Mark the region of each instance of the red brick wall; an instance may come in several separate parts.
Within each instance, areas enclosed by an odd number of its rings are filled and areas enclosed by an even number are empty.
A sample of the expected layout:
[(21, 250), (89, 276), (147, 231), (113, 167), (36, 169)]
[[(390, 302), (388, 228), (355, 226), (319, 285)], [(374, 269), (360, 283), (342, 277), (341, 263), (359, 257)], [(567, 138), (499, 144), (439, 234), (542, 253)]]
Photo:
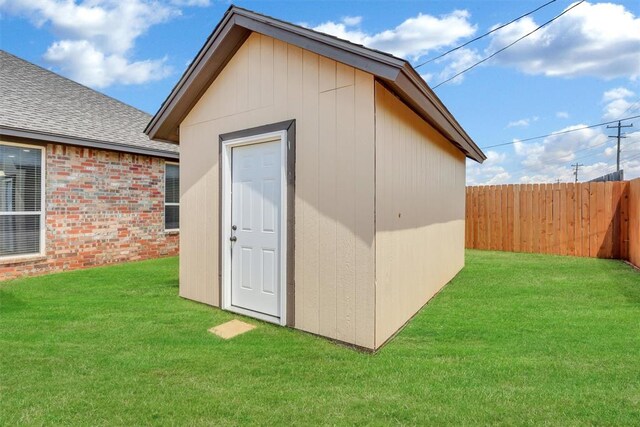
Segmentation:
[(77, 269), (121, 262), (177, 255), (179, 238), (178, 233), (164, 233), (164, 175), (165, 161), (159, 158), (53, 144), (48, 144), (46, 150), (46, 257), (36, 257), (20, 261), (0, 260), (0, 280), (45, 273)]

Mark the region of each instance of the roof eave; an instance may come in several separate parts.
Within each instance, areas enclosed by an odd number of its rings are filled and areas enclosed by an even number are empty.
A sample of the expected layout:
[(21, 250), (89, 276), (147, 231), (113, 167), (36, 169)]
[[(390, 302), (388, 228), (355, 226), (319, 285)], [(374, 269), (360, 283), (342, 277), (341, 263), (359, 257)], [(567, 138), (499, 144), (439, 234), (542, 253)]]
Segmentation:
[(409, 64), (405, 63), (397, 79), (389, 84), (405, 102), (415, 109), (422, 118), (441, 132), (468, 157), (480, 163), (486, 160), (486, 156), (466, 132), (451, 113), (433, 91)]
[(112, 151), (143, 155), (174, 160), (179, 160), (179, 153), (175, 152), (124, 144), (103, 141), (93, 140), (64, 135), (54, 134), (38, 131), (8, 127), (6, 126), (0, 126), (0, 136), (7, 136), (51, 143), (55, 143)]
[[(178, 129), (177, 125), (186, 115), (186, 108), (191, 105), (187, 98), (196, 100), (200, 98), (208, 86), (217, 76), (222, 69), (248, 36), (248, 31), (234, 25), (234, 15), (230, 13), (233, 7), (231, 7), (209, 37), (192, 62), (149, 123), (144, 131), (153, 140), (161, 139), (177, 143), (179, 142)], [(224, 60), (212, 61), (213, 53), (220, 53), (216, 56)]]
[[(318, 33), (310, 33), (306, 29), (263, 16), (232, 6), (215, 29), (190, 65), (145, 129), (145, 133), (154, 140), (159, 138), (179, 143), (178, 125), (186, 116), (189, 110), (202, 95), (211, 82), (215, 79), (231, 57), (252, 32), (260, 33), (327, 57), (332, 57), (338, 61), (388, 79), (396, 79), (404, 61), (381, 53), (377, 53), (343, 40), (334, 38), (330, 46), (323, 39), (328, 36)], [(371, 56), (375, 56), (375, 61), (371, 61)]]
[(430, 88), (407, 61), (387, 54), (369, 49), (338, 38), (320, 33), (233, 6), (231, 6), (174, 88), (144, 131), (152, 139), (163, 139), (179, 143), (178, 126), (251, 32), (255, 32), (269, 36), (370, 73), (380, 80), (384, 82), (424, 119), (437, 129), (469, 158), (482, 163), (486, 157)]

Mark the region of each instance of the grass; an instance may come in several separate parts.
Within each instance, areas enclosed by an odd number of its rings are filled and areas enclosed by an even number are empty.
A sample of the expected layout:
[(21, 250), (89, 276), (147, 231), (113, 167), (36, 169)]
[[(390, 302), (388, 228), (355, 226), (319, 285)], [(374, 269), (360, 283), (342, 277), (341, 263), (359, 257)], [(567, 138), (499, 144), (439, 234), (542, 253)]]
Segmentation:
[(238, 316), (178, 298), (177, 259), (164, 259), (0, 283), (0, 424), (162, 425), (167, 424), (212, 425), (407, 424), (640, 425), (640, 273), (618, 261), (489, 252), (468, 251), (466, 268), (391, 342), (375, 355), (361, 353), (307, 334), (258, 322), (259, 328), (227, 342), (208, 334), (207, 328)]

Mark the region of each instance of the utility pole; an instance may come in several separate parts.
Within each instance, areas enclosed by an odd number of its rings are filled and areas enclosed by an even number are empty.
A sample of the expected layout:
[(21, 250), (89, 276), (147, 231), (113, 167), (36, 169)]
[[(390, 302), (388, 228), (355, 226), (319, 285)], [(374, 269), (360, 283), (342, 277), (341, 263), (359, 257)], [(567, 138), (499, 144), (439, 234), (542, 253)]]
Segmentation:
[(573, 173), (575, 177), (575, 183), (578, 183), (578, 172), (580, 167), (585, 165), (577, 163), (575, 164), (570, 165), (575, 168), (575, 171)]
[(608, 136), (611, 138), (617, 138), (617, 166), (616, 170), (619, 174), (620, 170), (620, 163), (621, 143), (621, 139), (626, 137), (621, 134), (621, 129), (624, 128), (628, 128), (633, 126), (633, 124), (625, 125), (621, 125), (621, 121), (618, 121), (618, 124), (615, 126), (607, 126), (607, 128), (617, 128), (617, 136)]

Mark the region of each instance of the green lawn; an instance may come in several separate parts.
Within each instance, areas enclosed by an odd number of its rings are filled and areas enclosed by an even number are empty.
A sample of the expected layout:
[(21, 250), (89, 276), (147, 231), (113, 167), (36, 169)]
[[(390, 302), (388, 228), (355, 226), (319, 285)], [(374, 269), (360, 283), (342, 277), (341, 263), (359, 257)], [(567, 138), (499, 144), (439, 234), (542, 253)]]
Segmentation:
[(467, 424), (640, 425), (640, 273), (618, 261), (474, 251), (467, 252), (467, 267), (392, 341), (376, 355), (365, 354), (304, 333), (258, 322), (258, 329), (226, 342), (208, 333), (207, 328), (238, 316), (178, 298), (177, 259), (164, 259), (0, 283), (0, 424), (166, 425), (173, 424), (241, 425), (378, 424)]

